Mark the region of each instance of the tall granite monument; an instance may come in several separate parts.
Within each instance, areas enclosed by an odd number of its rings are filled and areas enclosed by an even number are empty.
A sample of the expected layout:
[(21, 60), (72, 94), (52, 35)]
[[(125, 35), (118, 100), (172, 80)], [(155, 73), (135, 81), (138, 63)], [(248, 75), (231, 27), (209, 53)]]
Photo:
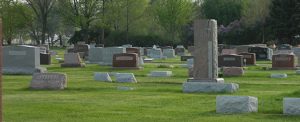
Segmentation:
[(194, 23), (194, 47), (195, 45), (194, 54), (194, 69), (193, 78), (186, 80), (188, 81), (183, 84), (183, 92), (233, 92), (237, 91), (239, 87), (238, 84), (230, 83), (224, 83), (224, 79), (222, 78), (218, 78), (218, 55), (217, 28), (217, 21), (215, 20), (196, 20)]

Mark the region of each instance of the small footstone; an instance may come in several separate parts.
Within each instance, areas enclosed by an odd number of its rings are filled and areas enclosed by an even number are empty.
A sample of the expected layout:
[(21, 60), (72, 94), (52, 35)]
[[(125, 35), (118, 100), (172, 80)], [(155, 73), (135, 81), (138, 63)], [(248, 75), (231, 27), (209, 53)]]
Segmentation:
[(108, 73), (96, 72), (94, 74), (94, 80), (99, 81), (112, 82), (111, 78)]
[(172, 71), (152, 71), (150, 75), (150, 76), (155, 77), (168, 77), (172, 76)]
[(116, 76), (116, 80), (117, 82), (126, 83), (137, 83), (137, 81), (133, 73), (117, 73)]
[(117, 89), (123, 91), (129, 91), (134, 90), (134, 88), (125, 86), (118, 86)]
[(258, 110), (258, 100), (256, 97), (248, 96), (217, 96), (216, 99), (216, 112), (222, 114), (235, 114), (244, 113), (257, 112)]
[(287, 78), (288, 77), (287, 74), (271, 74), (271, 76), (269, 77), (274, 78)]
[(300, 115), (300, 98), (284, 98), (283, 101), (283, 114), (286, 115)]

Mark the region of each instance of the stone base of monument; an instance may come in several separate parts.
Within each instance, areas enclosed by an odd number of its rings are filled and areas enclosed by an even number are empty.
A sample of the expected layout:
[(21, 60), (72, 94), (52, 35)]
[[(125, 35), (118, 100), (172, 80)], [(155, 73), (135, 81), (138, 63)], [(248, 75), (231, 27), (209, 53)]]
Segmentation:
[(297, 68), (295, 67), (272, 67), (271, 70), (297, 70)]
[(220, 78), (213, 80), (202, 80), (192, 79), (188, 79), (188, 81), (183, 83), (183, 92), (186, 93), (194, 93), (201, 92), (205, 93), (216, 92), (227, 92), (231, 93), (235, 92), (239, 89), (239, 85), (234, 83), (224, 83), (224, 79)]
[(283, 114), (286, 115), (300, 115), (300, 98), (284, 98), (283, 101)]
[(135, 70), (139, 70), (144, 68), (142, 67), (112, 67), (112, 69), (124, 69)]
[(83, 63), (79, 64), (61, 64), (61, 67), (85, 67), (85, 64)]
[(16, 68), (8, 67), (10, 68), (3, 67), (3, 69), (2, 73), (5, 74), (10, 74), (14, 75), (15, 74), (26, 75), (30, 75), (36, 73), (45, 73), (47, 72), (47, 68), (43, 67), (33, 68)]
[(256, 97), (246, 96), (217, 96), (216, 99), (216, 112), (222, 114), (233, 114), (246, 113), (257, 112), (258, 110), (258, 100)]

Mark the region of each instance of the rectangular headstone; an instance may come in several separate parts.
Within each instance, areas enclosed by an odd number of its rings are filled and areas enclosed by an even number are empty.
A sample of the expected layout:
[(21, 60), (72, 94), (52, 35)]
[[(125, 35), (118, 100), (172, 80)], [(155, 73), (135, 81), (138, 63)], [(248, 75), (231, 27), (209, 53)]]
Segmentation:
[(139, 58), (137, 53), (122, 53), (118, 54), (114, 54), (113, 59), (113, 68), (124, 68), (137, 69), (141, 68), (138, 65)]
[(22, 45), (24, 46), (4, 46), (3, 49), (3, 57), (6, 57), (4, 58), (3, 59), (3, 73), (6, 74), (32, 74), (36, 72), (42, 72), (46, 71), (46, 69), (40, 67), (40, 47), (28, 46)]
[(216, 99), (216, 111), (217, 113), (226, 114), (235, 114), (244, 113), (257, 112), (258, 110), (258, 100), (256, 97), (248, 96), (217, 96)]
[(218, 57), (219, 67), (242, 67), (244, 66), (243, 61), (243, 56), (239, 55), (222, 55)]
[(102, 53), (103, 59), (102, 65), (112, 65), (113, 63), (113, 55), (115, 54), (126, 53), (126, 49), (122, 47), (108, 47), (104, 48)]
[(256, 55), (256, 59), (259, 60), (272, 60), (273, 50), (269, 48), (265, 47), (250, 47), (249, 49), (249, 53), (255, 53)]
[(256, 54), (254, 53), (241, 53), (238, 55), (242, 55), (244, 60), (245, 62), (246, 60), (246, 65), (256, 65)]
[(60, 65), (62, 66), (60, 67), (84, 67), (85, 65), (82, 61), (78, 53), (65, 53), (64, 56), (64, 63)]
[(167, 57), (168, 58), (175, 58), (175, 50), (173, 49), (163, 49), (163, 56)]
[(104, 48), (98, 47), (94, 47), (96, 48), (90, 48), (89, 51), (89, 58), (88, 59), (89, 63), (94, 63), (98, 64), (103, 61), (103, 52)]
[(293, 54), (276, 54), (278, 55), (273, 55), (272, 60), (272, 69), (296, 69), (297, 60), (295, 55)]
[(300, 115), (300, 98), (284, 98), (283, 101), (283, 114), (286, 115)]
[(33, 76), (32, 80), (30, 84), (30, 88), (35, 89), (57, 89), (57, 90), (66, 88), (67, 86), (67, 78), (66, 74), (54, 73), (35, 73)]

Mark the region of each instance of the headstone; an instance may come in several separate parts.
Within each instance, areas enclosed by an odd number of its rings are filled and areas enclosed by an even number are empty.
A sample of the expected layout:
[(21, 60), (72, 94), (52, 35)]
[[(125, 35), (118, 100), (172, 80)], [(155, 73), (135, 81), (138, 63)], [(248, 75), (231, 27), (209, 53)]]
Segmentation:
[(66, 74), (54, 73), (34, 73), (33, 76), (32, 80), (30, 84), (30, 88), (35, 89), (54, 89), (59, 90), (63, 89), (67, 87), (67, 78)]
[(144, 54), (145, 56), (149, 56), (149, 50), (153, 48), (151, 47), (144, 47), (143, 50), (144, 50)]
[(141, 55), (139, 48), (129, 47), (127, 48), (126, 49), (126, 53), (134, 53), (138, 54), (138, 57), (142, 56)]
[(103, 62), (100, 64), (105, 65), (112, 65), (113, 61), (113, 55), (115, 54), (126, 53), (126, 49), (122, 47), (106, 47), (105, 49), (104, 47), (102, 54), (103, 58)]
[(296, 47), (292, 49), (293, 51), (293, 52), (297, 58), (297, 66), (300, 66), (300, 48), (298, 47)]
[(187, 61), (189, 59), (195, 58), (192, 56), (181, 56), (181, 61)]
[(242, 76), (244, 73), (244, 71), (242, 67), (223, 67), (223, 76)]
[(300, 98), (283, 98), (283, 114), (286, 115), (300, 115)]
[(65, 53), (64, 56), (64, 63), (60, 65), (62, 66), (60, 67), (85, 67), (85, 64), (82, 62), (80, 57), (78, 53)]
[(163, 56), (167, 57), (168, 58), (175, 58), (175, 53), (174, 49), (163, 49)]
[(187, 62), (187, 67), (190, 68), (194, 67), (194, 59), (188, 59)]
[(112, 82), (112, 80), (108, 73), (96, 72), (94, 74), (94, 80), (99, 81)]
[(40, 49), (40, 53), (41, 53), (45, 54), (49, 52), (47, 50), (46, 47), (42, 47), (41, 45)]
[(242, 67), (244, 66), (243, 61), (243, 56), (239, 55), (222, 55), (218, 57), (219, 67)]
[(74, 50), (75, 52), (80, 54), (80, 56), (82, 59), (86, 59), (86, 58), (88, 55), (89, 49), (89, 45), (87, 44), (78, 44), (74, 46)]
[(42, 73), (47, 71), (45, 68), (41, 67), (40, 66), (40, 49), (39, 47), (29, 46), (24, 45), (22, 46), (4, 46), (3, 49), (3, 73), (6, 74), (25, 74)]
[(256, 97), (248, 96), (217, 96), (216, 99), (216, 113), (225, 114), (233, 114), (246, 113), (257, 112), (258, 110), (258, 100)]
[(248, 53), (248, 49), (251, 47), (255, 47), (252, 45), (240, 45), (236, 47), (237, 54), (238, 53)]
[(132, 69), (140, 69), (141, 67), (140, 68), (138, 64), (139, 58), (137, 53), (122, 53), (120, 54), (114, 54), (113, 59), (113, 68), (117, 68)]
[(223, 49), (221, 55), (233, 55), (237, 54), (237, 50), (235, 49)]
[(159, 59), (163, 58), (162, 52), (161, 49), (156, 49), (152, 48), (154, 49), (147, 50), (148, 55), (150, 58)]
[(153, 61), (153, 58), (147, 58), (143, 59), (144, 63), (149, 63)]
[(238, 55), (242, 55), (246, 65), (256, 65), (256, 57), (255, 53), (241, 53)]
[(178, 45), (175, 49), (175, 54), (179, 56), (184, 56), (185, 54), (185, 49), (183, 45)]
[(269, 77), (274, 78), (287, 78), (289, 76), (286, 74), (271, 74), (271, 76)]
[(214, 20), (196, 20), (194, 23), (194, 44), (195, 48), (194, 53), (194, 66), (193, 71), (194, 73), (193, 78), (188, 79), (188, 81), (183, 84), (183, 92), (234, 92), (239, 88), (238, 84), (228, 83), (224, 83), (224, 79), (222, 79), (218, 78), (218, 52), (217, 43), (218, 45), (217, 38), (217, 22)]
[(153, 77), (168, 77), (172, 76), (172, 71), (151, 71), (151, 72), (150, 76)]
[(292, 46), (288, 44), (282, 44), (278, 46), (277, 49), (280, 50), (292, 50)]
[(40, 53), (40, 64), (43, 65), (50, 65), (51, 63), (51, 54), (49, 53)]
[(133, 73), (117, 73), (116, 76), (116, 80), (117, 82), (126, 83), (137, 83), (137, 81)]
[(98, 47), (94, 47), (96, 48), (90, 48), (89, 51), (89, 58), (88, 59), (89, 63), (96, 64), (98, 64), (102, 62), (103, 60), (103, 52), (104, 48)]
[(265, 47), (250, 47), (249, 49), (249, 53), (255, 53), (256, 55), (256, 59), (259, 60), (272, 60), (273, 50), (269, 48)]
[(292, 54), (276, 54), (278, 55), (273, 55), (272, 60), (272, 69), (277, 69), (281, 70), (288, 69), (296, 69), (296, 65), (297, 61), (296, 56)]

